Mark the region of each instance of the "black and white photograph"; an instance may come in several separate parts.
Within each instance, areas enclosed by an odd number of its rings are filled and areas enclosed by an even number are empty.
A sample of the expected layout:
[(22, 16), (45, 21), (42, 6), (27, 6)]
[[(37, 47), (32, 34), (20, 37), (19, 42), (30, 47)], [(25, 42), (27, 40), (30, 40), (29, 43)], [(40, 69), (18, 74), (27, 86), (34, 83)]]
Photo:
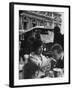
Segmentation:
[(63, 19), (63, 13), (59, 12), (52, 12), (36, 11), (21, 11), (20, 9), (19, 14), (19, 79), (27, 79), (44, 78), (50, 78), (63, 77), (64, 75), (64, 34), (62, 26), (64, 25), (62, 25)]
[[(11, 4), (13, 8), (13, 10), (11, 7), (11, 17), (14, 17), (12, 18), (11, 19), (11, 31), (13, 28), (13, 35), (11, 34), (13, 38), (12, 40), (14, 40), (12, 44), (14, 49), (13, 50), (11, 54), (11, 58), (13, 55), (13, 57), (10, 62), (11, 67), (10, 67), (12, 71), (10, 71), (10, 81), (11, 79), (13, 83), (11, 83), (12, 86), (16, 86), (39, 85), (43, 85), (60, 84), (69, 83), (69, 76), (70, 72), (69, 71), (70, 67), (69, 52), (69, 31), (70, 31), (69, 24), (70, 23), (69, 18), (69, 6), (59, 6), (45, 5), (47, 6), (40, 4), (25, 4), (13, 3)], [(13, 72), (12, 76), (11, 73), (11, 72)], [(11, 64), (12, 62), (12, 66)], [(15, 16), (12, 16), (13, 15)]]

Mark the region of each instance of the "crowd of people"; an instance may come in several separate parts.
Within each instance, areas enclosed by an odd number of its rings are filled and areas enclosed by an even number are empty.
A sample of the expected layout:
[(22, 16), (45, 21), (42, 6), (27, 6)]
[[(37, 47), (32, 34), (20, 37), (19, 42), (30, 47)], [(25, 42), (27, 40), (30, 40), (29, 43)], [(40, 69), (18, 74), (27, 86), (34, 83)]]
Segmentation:
[(61, 36), (60, 29), (59, 27), (55, 27), (54, 30), (54, 42), (52, 44), (49, 53), (50, 51), (50, 55), (44, 55), (43, 51), (44, 49), (44, 45), (39, 36), (39, 34), (37, 38), (33, 37), (31, 37), (31, 36), (27, 38), (22, 42), (21, 42), (19, 54), (20, 54), (19, 57), (19, 78), (22, 79), (27, 79), (42, 78), (52, 78), (59, 77), (63, 77), (64, 73), (64, 38), (62, 34)]

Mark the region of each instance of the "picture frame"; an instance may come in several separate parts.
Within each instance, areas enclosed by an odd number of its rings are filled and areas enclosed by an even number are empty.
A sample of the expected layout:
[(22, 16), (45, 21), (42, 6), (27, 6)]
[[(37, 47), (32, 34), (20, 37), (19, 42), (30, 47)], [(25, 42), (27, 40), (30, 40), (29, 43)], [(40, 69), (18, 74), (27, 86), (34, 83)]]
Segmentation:
[[(9, 86), (12, 87), (21, 87), (42, 86), (53, 85), (70, 84), (70, 6), (68, 5), (57, 5), (45, 4), (29, 3), (12, 2), (10, 2), (9, 5)], [(20, 43), (19, 41), (24, 39), (26, 37), (22, 34), (25, 33), (32, 31), (36, 29), (36, 30), (44, 30), (42, 33), (42, 31), (39, 33), (45, 34), (42, 38), (44, 42), (42, 43), (44, 43), (48, 42), (47, 43), (51, 41), (52, 42), (53, 40), (51, 36), (49, 40), (46, 40), (46, 36), (46, 33), (50, 33), (46, 31), (45, 30), (49, 30), (51, 34), (49, 34), (53, 36), (53, 34), (52, 30), (54, 29), (54, 25), (58, 25), (62, 28), (59, 29), (64, 30), (60, 32), (64, 34), (64, 48), (63, 46), (64, 54), (64, 66), (63, 70), (64, 74), (63, 77), (59, 77), (55, 78), (56, 77), (52, 78), (54, 77), (46, 78), (37, 78), (26, 79), (22, 78), (22, 73), (20, 72), (23, 72), (18, 70), (22, 70), (20, 66), (20, 62), (19, 59), (21, 60), (23, 59), (20, 59), (20, 55), (19, 49), (20, 49), (19, 45), (20, 47)], [(23, 54), (21, 54), (24, 58), (24, 51)], [(31, 21), (29, 23), (29, 19), (30, 20), (32, 20), (32, 24)], [(52, 14), (55, 15), (53, 18)], [(58, 19), (57, 16), (58, 15), (59, 18)], [(48, 24), (45, 22), (49, 22)], [(51, 27), (48, 26), (51, 25)], [(61, 17), (62, 15), (62, 18), (60, 18)], [(27, 36), (29, 35), (28, 33)], [(24, 50), (24, 45), (23, 48)], [(27, 52), (27, 47), (26, 50)], [(37, 26), (38, 24), (38, 28)], [(31, 33), (30, 35), (32, 35)], [(49, 38), (48, 36), (47, 38)], [(57, 70), (59, 70), (58, 68)], [(56, 71), (56, 68), (55, 69)], [(57, 71), (56, 72), (57, 74)]]

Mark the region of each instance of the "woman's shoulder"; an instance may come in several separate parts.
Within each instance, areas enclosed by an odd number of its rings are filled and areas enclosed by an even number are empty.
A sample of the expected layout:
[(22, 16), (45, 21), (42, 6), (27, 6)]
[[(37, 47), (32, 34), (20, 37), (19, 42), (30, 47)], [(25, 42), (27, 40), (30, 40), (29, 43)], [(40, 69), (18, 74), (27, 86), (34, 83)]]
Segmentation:
[(30, 61), (36, 64), (36, 65), (40, 65), (41, 64), (41, 60), (39, 59), (37, 55), (31, 54), (30, 53), (29, 60)]

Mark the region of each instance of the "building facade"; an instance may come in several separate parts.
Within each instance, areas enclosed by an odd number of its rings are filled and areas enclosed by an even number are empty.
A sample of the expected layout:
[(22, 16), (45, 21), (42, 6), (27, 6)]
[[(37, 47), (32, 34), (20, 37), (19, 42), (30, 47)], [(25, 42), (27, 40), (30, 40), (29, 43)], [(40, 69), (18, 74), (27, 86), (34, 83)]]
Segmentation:
[[(56, 12), (52, 12), (38, 11), (21, 11), (20, 9), (19, 14), (19, 30), (22, 34), (22, 32), (36, 26), (43, 26), (49, 28), (54, 28), (55, 26), (59, 26), (61, 30), (62, 28), (61, 29), (63, 22), (62, 17), (63, 19), (62, 15), (63, 13)], [(52, 32), (47, 32), (49, 33), (48, 36), (44, 35), (42, 35), (42, 39), (44, 39), (46, 43), (47, 42), (53, 42), (54, 38), (54, 33)], [(20, 34), (20, 38), (19, 36), (20, 40), (24, 40), (24, 35)]]
[(60, 27), (61, 28), (62, 21), (61, 16), (62, 16), (61, 13), (54, 12), (50, 12), (36, 11), (19, 11), (19, 30), (27, 30), (33, 27), (38, 26), (45, 26), (49, 28), (54, 28), (56, 25)]

